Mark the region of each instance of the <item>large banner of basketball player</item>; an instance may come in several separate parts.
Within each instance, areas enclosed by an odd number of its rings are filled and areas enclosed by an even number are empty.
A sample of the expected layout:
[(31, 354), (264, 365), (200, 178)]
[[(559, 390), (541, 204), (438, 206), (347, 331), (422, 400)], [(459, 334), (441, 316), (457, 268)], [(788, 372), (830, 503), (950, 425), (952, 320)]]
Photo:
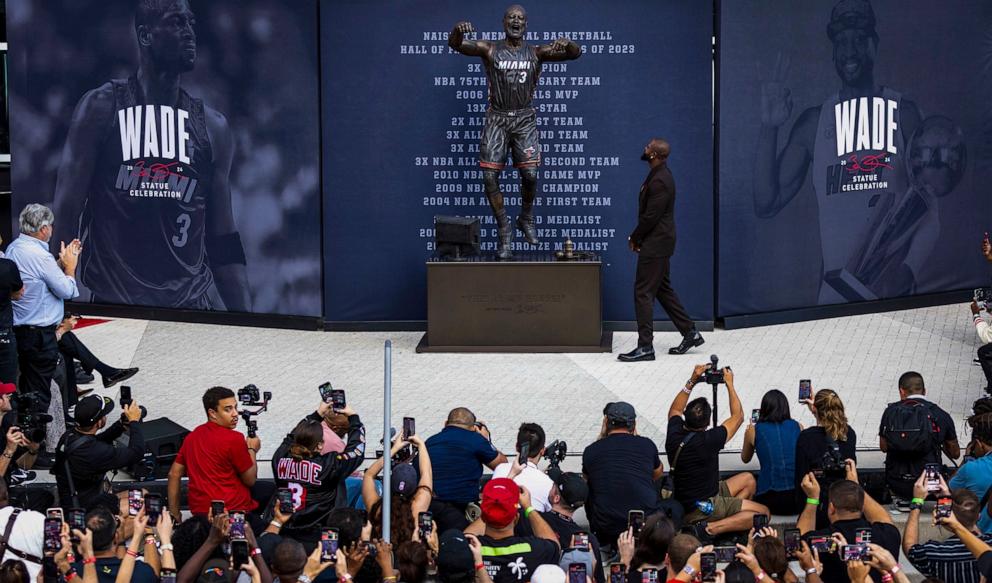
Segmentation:
[[(636, 224), (639, 189), (650, 168), (639, 158), (651, 137), (662, 137), (671, 143), (670, 165), (677, 185), (676, 216), (679, 239), (672, 266), (673, 279), (693, 319), (712, 320), (712, 161), (710, 80), (712, 9), (709, 3), (647, 0), (543, 0), (523, 3), (528, 47), (517, 52), (496, 48), (494, 68), (504, 86), (495, 90), (508, 113), (501, 122), (513, 136), (508, 141), (483, 137), (489, 91), (486, 66), (479, 56), (465, 56), (449, 48), (448, 36), (458, 21), (470, 22), (467, 39), (498, 43), (504, 37), (504, 14), (510, 5), (484, 0), (338, 0), (321, 3), (323, 72), (326, 303), (329, 320), (422, 320), (426, 317), (425, 260), (433, 254), (433, 216), (442, 215), (472, 216), (481, 219), (483, 253), (491, 258), (497, 254), (497, 225), (488, 201), (484, 170), (504, 167), (498, 179), (510, 225), (526, 213), (527, 190), (536, 177), (536, 200), (532, 209), (538, 243), (528, 242), (518, 229), (511, 244), (513, 258), (550, 257), (570, 238), (578, 251), (599, 254), (604, 264), (604, 318), (632, 321), (635, 256), (628, 248), (627, 237)], [(561, 40), (559, 58), (550, 55), (558, 38), (569, 38), (583, 51), (577, 60)], [(515, 165), (538, 169), (523, 176), (506, 160), (511, 151)], [(480, 143), (485, 140), (485, 159), (480, 167)]]
[(56, 216), (52, 247), (56, 252), (60, 241), (83, 240), (79, 279), (85, 290), (81, 299), (99, 303), (316, 316), (320, 314), (319, 132), (316, 0), (49, 0), (8, 0), (7, 26), (10, 37), (10, 82), (13, 155), (13, 197), (15, 213), (28, 202), (51, 204)]
[(723, 316), (959, 290), (987, 284), (988, 270), (980, 252), (983, 232), (989, 230), (990, 131), (989, 50), (990, 3), (965, 0), (825, 0), (791, 3), (784, 9), (779, 0), (750, 0), (721, 3), (719, 313)]

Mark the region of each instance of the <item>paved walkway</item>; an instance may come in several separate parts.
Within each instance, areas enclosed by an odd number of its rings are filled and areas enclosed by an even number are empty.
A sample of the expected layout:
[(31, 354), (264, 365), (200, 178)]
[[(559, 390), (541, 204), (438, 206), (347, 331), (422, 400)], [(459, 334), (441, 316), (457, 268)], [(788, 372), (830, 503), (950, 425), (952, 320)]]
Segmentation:
[[(696, 363), (707, 361), (711, 352), (719, 355), (721, 364), (732, 366), (746, 414), (759, 405), (764, 391), (778, 387), (793, 399), (800, 378), (811, 378), (815, 388), (831, 387), (841, 395), (860, 447), (876, 447), (878, 419), (886, 404), (897, 399), (896, 380), (903, 371), (916, 370), (925, 376), (929, 395), (952, 415), (959, 428), (985, 383), (980, 368), (972, 363), (978, 342), (965, 304), (750, 329), (706, 333), (706, 344), (692, 355), (660, 357), (652, 363), (618, 363), (615, 354), (634, 348), (635, 333), (615, 333), (614, 354), (415, 354), (421, 333), (335, 333), (276, 330), (120, 319), (78, 330), (79, 337), (102, 359), (115, 366), (140, 366), (142, 371), (130, 381), (136, 400), (148, 408), (150, 419), (165, 415), (189, 429), (205, 420), (199, 398), (205, 389), (218, 384), (236, 389), (250, 382), (275, 394), (269, 412), (257, 418), (263, 443), (261, 458), (269, 458), (283, 436), (318, 403), (317, 385), (328, 380), (347, 391), (348, 400), (368, 424), (370, 449), (375, 450), (382, 428), (383, 342), (393, 340), (394, 426), (403, 415), (416, 417), (419, 433), (429, 435), (439, 430), (449, 409), (467, 405), (492, 428), (495, 442), (502, 450), (512, 449), (516, 427), (523, 421), (541, 422), (550, 440), (563, 438), (576, 453), (598, 436), (603, 406), (613, 400), (629, 400), (639, 412), (639, 432), (659, 441), (663, 439), (667, 408)], [(662, 333), (655, 338), (659, 353), (678, 340), (675, 333)], [(808, 426), (813, 421), (809, 412), (794, 406), (792, 415)], [(720, 388), (720, 416), (728, 412), (725, 389)], [(710, 387), (698, 387), (696, 394), (710, 395)], [(101, 392), (117, 399), (117, 388)], [(739, 448), (743, 430), (730, 445)]]

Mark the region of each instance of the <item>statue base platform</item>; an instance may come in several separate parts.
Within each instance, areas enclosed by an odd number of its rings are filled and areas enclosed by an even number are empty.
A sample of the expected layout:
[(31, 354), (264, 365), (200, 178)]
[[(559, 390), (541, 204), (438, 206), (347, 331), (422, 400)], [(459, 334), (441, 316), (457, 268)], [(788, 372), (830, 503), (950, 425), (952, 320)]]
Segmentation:
[(508, 261), (498, 261), (489, 256), (454, 262), (434, 259), (427, 262), (428, 296), (428, 330), (415, 350), (419, 352), (612, 352), (612, 332), (604, 332), (602, 323), (601, 264), (598, 258), (578, 261), (555, 261), (551, 255), (521, 254)]

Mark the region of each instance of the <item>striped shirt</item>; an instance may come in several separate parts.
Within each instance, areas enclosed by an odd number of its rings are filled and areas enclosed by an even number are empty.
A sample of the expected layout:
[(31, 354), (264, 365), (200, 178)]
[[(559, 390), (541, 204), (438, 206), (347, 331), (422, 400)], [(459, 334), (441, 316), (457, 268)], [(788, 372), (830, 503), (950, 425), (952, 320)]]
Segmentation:
[[(940, 579), (947, 583), (979, 583), (981, 575), (978, 569), (975, 557), (956, 536), (952, 536), (944, 541), (929, 541), (925, 543), (913, 545), (907, 554), (909, 561), (918, 571), (926, 576), (935, 577)], [(980, 539), (986, 543), (992, 543), (992, 533), (980, 535)]]

